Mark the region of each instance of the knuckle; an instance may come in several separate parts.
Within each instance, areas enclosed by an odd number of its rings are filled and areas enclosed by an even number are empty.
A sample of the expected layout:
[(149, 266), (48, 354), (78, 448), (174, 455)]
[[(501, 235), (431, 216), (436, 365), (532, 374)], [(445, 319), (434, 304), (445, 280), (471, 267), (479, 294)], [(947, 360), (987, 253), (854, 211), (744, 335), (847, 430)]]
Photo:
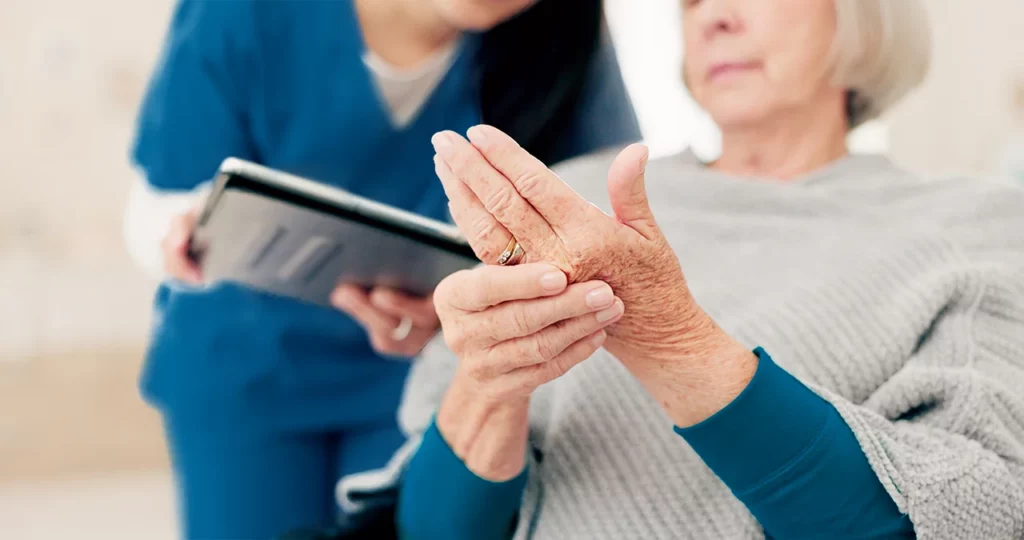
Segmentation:
[(450, 275), (441, 281), (436, 287), (433, 295), (434, 299), (434, 307), (439, 313), (443, 309), (453, 305), (456, 295), (456, 291), (468, 281), (469, 277), (469, 270), (461, 270)]
[(564, 355), (551, 360), (546, 363), (551, 380), (561, 377), (567, 373), (573, 365), (570, 358)]
[(528, 199), (532, 199), (542, 197), (544, 193), (547, 184), (546, 180), (542, 174), (536, 171), (527, 170), (518, 174), (514, 180), (514, 184), (518, 192)]
[(478, 258), (482, 261), (493, 261), (498, 257), (499, 253), (497, 253), (496, 249), (489, 245), (485, 244), (480, 246), (476, 247), (475, 252)]
[(484, 201), (482, 201), (489, 212), (500, 220), (503, 217), (510, 216), (514, 208), (515, 200), (510, 189), (496, 189), (487, 195)]
[(559, 378), (562, 374), (556, 361), (552, 360), (544, 364), (537, 370), (535, 378), (533, 382), (534, 386), (539, 386)]
[(551, 359), (553, 348), (548, 340), (541, 336), (537, 336), (533, 339), (529, 340), (527, 348), (528, 353), (535, 359), (541, 361), (546, 361)]
[(497, 224), (493, 218), (487, 214), (482, 214), (476, 218), (471, 226), (471, 230), (473, 231), (474, 239), (486, 245), (486, 242), (492, 238), (497, 231)]
[(444, 340), (449, 349), (458, 355), (460, 355), (465, 351), (467, 343), (467, 336), (462, 330), (460, 325), (455, 323), (443, 333)]
[(450, 303), (450, 292), (451, 286), (449, 280), (453, 279), (454, 275), (441, 281), (435, 288), (433, 295), (435, 307), (439, 312)]
[(530, 318), (526, 310), (517, 307), (517, 309), (511, 309), (511, 325), (514, 331), (519, 335), (525, 335), (529, 333), (531, 327), (530, 322)]

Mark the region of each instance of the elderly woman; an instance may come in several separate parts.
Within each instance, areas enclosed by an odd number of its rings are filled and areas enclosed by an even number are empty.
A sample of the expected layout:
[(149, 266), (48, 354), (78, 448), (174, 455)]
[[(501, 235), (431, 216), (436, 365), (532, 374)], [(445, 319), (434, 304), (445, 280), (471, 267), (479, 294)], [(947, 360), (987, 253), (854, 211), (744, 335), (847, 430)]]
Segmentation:
[(436, 165), (457, 222), (487, 265), (449, 277), (434, 296), (446, 341), (429, 347), (407, 385), (403, 421), (413, 438), (386, 474), (341, 483), (339, 496), (350, 505), (370, 504), (398, 480), (397, 523), (405, 538), (481, 539), (876, 538), (1024, 539), (1024, 191), (1005, 185), (964, 180), (922, 181), (880, 157), (850, 156), (845, 143), (848, 131), (885, 110), (923, 79), (930, 53), (923, 13), (917, 0), (689, 0), (685, 1), (685, 78), (693, 95), (722, 129), (722, 157), (705, 165), (689, 154), (648, 162), (644, 147), (578, 160), (561, 171), (565, 183), (498, 130), (483, 125), (470, 129), (467, 140), (451, 131), (435, 135)]

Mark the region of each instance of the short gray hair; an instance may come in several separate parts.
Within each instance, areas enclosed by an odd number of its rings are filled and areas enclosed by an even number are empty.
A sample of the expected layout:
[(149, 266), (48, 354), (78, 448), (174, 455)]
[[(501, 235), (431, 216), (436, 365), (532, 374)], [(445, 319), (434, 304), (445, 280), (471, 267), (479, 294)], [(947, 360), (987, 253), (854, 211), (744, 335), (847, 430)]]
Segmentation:
[(834, 83), (848, 90), (847, 115), (851, 129), (879, 116), (924, 81), (931, 63), (932, 37), (926, 9), (920, 0), (835, 0), (837, 31), (832, 53), (833, 57)]

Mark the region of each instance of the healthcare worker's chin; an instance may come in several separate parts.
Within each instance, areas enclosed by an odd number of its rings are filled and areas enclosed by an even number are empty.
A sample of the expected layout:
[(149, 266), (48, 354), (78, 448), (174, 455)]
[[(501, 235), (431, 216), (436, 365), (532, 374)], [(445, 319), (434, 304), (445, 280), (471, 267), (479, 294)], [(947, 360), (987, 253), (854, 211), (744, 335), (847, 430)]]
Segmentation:
[(485, 31), (495, 27), (508, 20), (528, 8), (538, 0), (434, 0), (440, 13), (455, 27), (467, 31)]

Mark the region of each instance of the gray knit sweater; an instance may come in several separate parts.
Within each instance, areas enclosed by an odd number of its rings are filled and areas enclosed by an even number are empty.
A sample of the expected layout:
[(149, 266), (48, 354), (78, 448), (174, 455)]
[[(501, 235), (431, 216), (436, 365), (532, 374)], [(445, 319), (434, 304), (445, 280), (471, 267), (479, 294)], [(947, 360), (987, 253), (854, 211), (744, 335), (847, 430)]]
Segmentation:
[[(646, 182), (655, 215), (677, 253), (697, 302), (731, 335), (750, 346), (764, 345), (776, 362), (834, 404), (854, 432), (874, 471), (900, 509), (909, 515), (920, 539), (1024, 540), (1024, 190), (1004, 184), (963, 179), (924, 181), (902, 171), (881, 157), (849, 157), (793, 183), (730, 177), (702, 168), (691, 153), (650, 162)], [(531, 406), (531, 443), (545, 459), (531, 464), (517, 539), (743, 539), (764, 537), (756, 520), (672, 429), (670, 419), (615, 358), (602, 350), (560, 379), (538, 389)], [(440, 338), (428, 346), (409, 379), (400, 418), (411, 439), (386, 470), (344, 479), (338, 486), (339, 501), (350, 511), (386, 496), (435, 412), (457, 363)], [(589, 200), (609, 211), (604, 180), (613, 155), (605, 154), (569, 162), (559, 170), (563, 179)]]

